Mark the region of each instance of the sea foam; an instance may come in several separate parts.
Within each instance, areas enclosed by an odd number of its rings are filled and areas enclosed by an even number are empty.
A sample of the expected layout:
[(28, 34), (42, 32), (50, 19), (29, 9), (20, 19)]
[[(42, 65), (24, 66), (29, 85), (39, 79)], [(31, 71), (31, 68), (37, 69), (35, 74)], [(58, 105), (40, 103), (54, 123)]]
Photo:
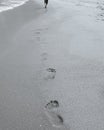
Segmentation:
[(24, 3), (28, 1), (29, 0), (0, 0), (0, 12), (6, 11), (7, 10), (12, 9), (19, 6), (24, 4)]

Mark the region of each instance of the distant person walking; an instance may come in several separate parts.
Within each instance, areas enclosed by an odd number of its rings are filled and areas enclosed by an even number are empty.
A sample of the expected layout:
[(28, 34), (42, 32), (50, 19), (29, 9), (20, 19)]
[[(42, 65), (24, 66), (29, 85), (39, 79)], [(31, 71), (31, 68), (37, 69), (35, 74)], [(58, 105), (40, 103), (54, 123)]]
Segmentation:
[(47, 8), (48, 2), (48, 0), (44, 0), (45, 8)]

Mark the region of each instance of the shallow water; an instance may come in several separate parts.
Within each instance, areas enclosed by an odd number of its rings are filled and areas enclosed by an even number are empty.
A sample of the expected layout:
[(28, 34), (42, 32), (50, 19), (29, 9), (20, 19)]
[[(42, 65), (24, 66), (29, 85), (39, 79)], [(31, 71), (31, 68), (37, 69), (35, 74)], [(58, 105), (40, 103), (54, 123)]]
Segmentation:
[(12, 9), (23, 4), (29, 0), (0, 0), (0, 12), (6, 11), (7, 10)]

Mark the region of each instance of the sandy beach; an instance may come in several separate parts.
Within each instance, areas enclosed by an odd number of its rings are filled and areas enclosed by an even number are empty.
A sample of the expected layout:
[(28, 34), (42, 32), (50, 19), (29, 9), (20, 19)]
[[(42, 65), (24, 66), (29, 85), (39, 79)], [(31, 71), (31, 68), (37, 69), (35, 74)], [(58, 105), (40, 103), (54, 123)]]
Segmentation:
[[(0, 130), (104, 130), (104, 57), (103, 53), (104, 45), (104, 36), (103, 38), (104, 30), (104, 23), (101, 15), (99, 16), (99, 12), (98, 5), (97, 0), (93, 2), (88, 2), (70, 1), (69, 2), (60, 0), (56, 0), (50, 1), (47, 9), (44, 9), (43, 1), (31, 0), (25, 4), (11, 10), (5, 11), (0, 14)], [(59, 107), (54, 109), (50, 109), (48, 110), (45, 108), (46, 104), (56, 99), (59, 103)]]

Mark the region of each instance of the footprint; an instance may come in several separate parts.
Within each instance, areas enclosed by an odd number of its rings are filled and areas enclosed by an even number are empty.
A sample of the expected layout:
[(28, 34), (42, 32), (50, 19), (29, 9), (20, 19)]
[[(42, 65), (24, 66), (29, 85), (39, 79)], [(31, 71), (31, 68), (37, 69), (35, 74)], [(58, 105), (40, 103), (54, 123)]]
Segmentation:
[(48, 54), (45, 52), (40, 56), (42, 56), (42, 60), (44, 61), (48, 60), (47, 59)]
[(54, 100), (50, 101), (47, 105), (46, 103), (45, 109), (45, 113), (48, 119), (54, 128), (55, 127), (60, 127), (64, 124), (64, 120), (62, 116), (59, 114), (58, 115), (57, 109), (59, 106), (59, 104), (57, 100)]
[(41, 28), (35, 29), (38, 31), (43, 31), (48, 30), (47, 26), (46, 28)]
[(45, 113), (48, 119), (54, 128), (55, 127), (60, 127), (64, 124), (64, 120), (61, 115), (57, 114), (56, 112), (48, 111), (46, 109)]
[(40, 41), (40, 37), (36, 37), (37, 40)]
[(49, 109), (58, 108), (59, 106), (59, 102), (56, 100), (51, 100), (50, 102), (46, 104), (45, 108)]
[(48, 68), (47, 70), (46, 68), (45, 78), (46, 80), (53, 79), (55, 78), (56, 74), (56, 70), (53, 68)]
[(34, 33), (38, 35), (41, 33), (38, 31), (36, 32)]
[(48, 68), (47, 70), (48, 72), (52, 72), (56, 73), (56, 70), (53, 68)]

